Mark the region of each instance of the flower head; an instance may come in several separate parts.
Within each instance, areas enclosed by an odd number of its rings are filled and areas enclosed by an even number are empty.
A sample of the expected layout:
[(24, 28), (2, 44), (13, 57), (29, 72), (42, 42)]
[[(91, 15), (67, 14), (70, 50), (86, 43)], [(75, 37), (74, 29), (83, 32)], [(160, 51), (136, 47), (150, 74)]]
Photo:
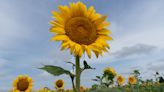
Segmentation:
[(55, 84), (55, 88), (58, 89), (64, 89), (64, 80), (60, 79), (56, 81)]
[(114, 69), (110, 67), (108, 67), (104, 69), (104, 74), (113, 74), (111, 75), (116, 76), (117, 75)]
[(119, 75), (117, 78), (117, 82), (119, 85), (123, 85), (123, 84), (125, 80), (123, 76)]
[(106, 17), (107, 16), (103, 16), (95, 11), (94, 7), (92, 6), (87, 9), (86, 5), (81, 2), (76, 2), (78, 3), (70, 3), (70, 6), (58, 6), (59, 12), (55, 11), (52, 12), (54, 20), (53, 19), (50, 23), (52, 26), (50, 30), (51, 32), (56, 34), (57, 35), (53, 36), (51, 40), (60, 41), (62, 42), (61, 46), (61, 50), (68, 49), (70, 49), (70, 53), (76, 55), (74, 56), (79, 56), (81, 57), (85, 51), (90, 59), (91, 57), (91, 51), (93, 51), (97, 57), (102, 54), (103, 51), (107, 52), (107, 49), (109, 49), (109, 46), (107, 42), (108, 40), (112, 40), (112, 38), (108, 35), (112, 33), (107, 29), (107, 27), (109, 24), (109, 23), (105, 21)]
[(86, 88), (84, 86), (80, 86), (80, 92), (85, 92)]
[(31, 92), (33, 84), (33, 82), (31, 78), (25, 75), (21, 75), (17, 77), (13, 82), (13, 91), (16, 92)]
[(134, 85), (132, 84), (136, 84), (137, 80), (135, 76), (130, 76), (128, 79), (128, 83)]

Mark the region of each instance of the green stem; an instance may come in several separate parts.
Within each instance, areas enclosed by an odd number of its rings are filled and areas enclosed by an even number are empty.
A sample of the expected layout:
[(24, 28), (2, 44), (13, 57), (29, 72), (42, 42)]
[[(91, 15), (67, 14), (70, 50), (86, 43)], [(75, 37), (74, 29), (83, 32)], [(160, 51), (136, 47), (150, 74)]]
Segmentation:
[(73, 88), (73, 91), (76, 92), (77, 92), (74, 84), (74, 76), (71, 76), (71, 80)]
[(80, 67), (80, 60), (79, 56), (76, 56), (76, 86), (77, 92), (80, 92), (80, 77), (81, 73), (80, 70), (81, 72)]

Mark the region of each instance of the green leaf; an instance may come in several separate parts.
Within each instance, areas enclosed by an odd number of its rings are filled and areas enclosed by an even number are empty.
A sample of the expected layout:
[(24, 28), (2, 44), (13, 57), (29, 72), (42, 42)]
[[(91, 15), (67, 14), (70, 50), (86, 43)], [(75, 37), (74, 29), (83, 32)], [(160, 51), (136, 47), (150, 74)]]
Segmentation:
[(84, 69), (96, 69), (94, 68), (93, 68), (89, 65), (88, 64), (85, 60), (83, 61)]
[(101, 77), (100, 76), (96, 76), (97, 79), (101, 79)]
[(38, 69), (44, 70), (51, 74), (55, 76), (58, 76), (64, 74), (71, 75), (70, 71), (69, 71), (57, 66), (47, 65), (46, 65), (43, 67)]

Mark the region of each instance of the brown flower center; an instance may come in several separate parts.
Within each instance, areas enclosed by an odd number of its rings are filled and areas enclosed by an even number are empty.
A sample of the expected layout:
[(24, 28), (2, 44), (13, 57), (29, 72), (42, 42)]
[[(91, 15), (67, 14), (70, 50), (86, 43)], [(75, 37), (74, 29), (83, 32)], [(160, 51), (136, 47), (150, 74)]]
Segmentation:
[(118, 79), (119, 82), (123, 82), (123, 80), (120, 76)]
[(63, 81), (62, 80), (58, 80), (56, 83), (57, 87), (60, 88), (63, 86)]
[(131, 78), (129, 79), (130, 83), (134, 83), (135, 81), (135, 79), (133, 78)]
[(22, 91), (26, 91), (28, 89), (29, 83), (26, 79), (22, 79), (18, 81), (20, 82), (17, 83), (17, 86), (18, 90)]
[(94, 24), (91, 23), (88, 19), (81, 17), (76, 17), (71, 19), (66, 23), (65, 27), (66, 33), (66, 34), (71, 40), (77, 43), (82, 44), (88, 45), (94, 42), (97, 38), (96, 28), (95, 28)]

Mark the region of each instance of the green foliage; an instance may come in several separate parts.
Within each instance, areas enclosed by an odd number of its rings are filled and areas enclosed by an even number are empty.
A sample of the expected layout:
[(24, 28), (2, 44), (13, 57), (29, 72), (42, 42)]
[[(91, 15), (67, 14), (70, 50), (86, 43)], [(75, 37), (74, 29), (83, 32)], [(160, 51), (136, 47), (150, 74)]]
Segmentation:
[(99, 83), (99, 85), (97, 85), (97, 88), (106, 88), (112, 85), (113, 85), (114, 81), (114, 78), (117, 76), (115, 75), (111, 72), (104, 72), (102, 76), (96, 76), (96, 79), (91, 79), (94, 81), (95, 81)]
[(127, 85), (122, 87), (118, 87), (117, 85), (117, 87), (109, 88), (100, 88), (96, 89), (94, 88), (93, 90), (93, 88), (89, 91), (86, 92), (164, 92), (164, 84), (157, 85), (153, 84), (155, 85), (151, 85), (147, 86), (149, 85), (145, 86), (139, 85), (140, 86), (136, 85), (131, 86)]
[(71, 73), (69, 71), (57, 66), (47, 65), (43, 66), (45, 67), (40, 68), (38, 68), (46, 71), (51, 74), (55, 76), (58, 76), (64, 74), (71, 75)]
[(85, 60), (83, 61), (84, 69), (91, 69), (91, 66), (89, 65), (88, 64)]
[(86, 60), (83, 61), (84, 68), (83, 66), (83, 70), (90, 69), (96, 69), (94, 68), (93, 68), (88, 64)]

